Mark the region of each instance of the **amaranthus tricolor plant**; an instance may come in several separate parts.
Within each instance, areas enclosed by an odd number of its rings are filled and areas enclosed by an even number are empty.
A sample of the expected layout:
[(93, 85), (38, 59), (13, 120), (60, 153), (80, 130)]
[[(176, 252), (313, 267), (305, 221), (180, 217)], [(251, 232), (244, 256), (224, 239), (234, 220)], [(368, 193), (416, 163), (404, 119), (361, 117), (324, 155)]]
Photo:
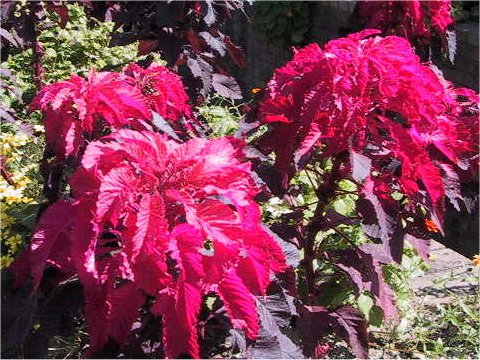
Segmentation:
[[(258, 333), (259, 324), (254, 295), (264, 295), (272, 275), (285, 269), (285, 261), (280, 247), (262, 226), (259, 207), (253, 200), (258, 189), (251, 175), (249, 162), (243, 162), (243, 141), (227, 138), (211, 140), (196, 137), (182, 144), (152, 131), (116, 130), (127, 127), (140, 130), (148, 126), (151, 108), (173, 123), (190, 112), (184, 91), (178, 78), (163, 67), (154, 67), (144, 70), (133, 64), (125, 69), (125, 75), (113, 73), (92, 73), (88, 82), (79, 77), (45, 87), (31, 105), (44, 110), (47, 142), (59, 158), (75, 155), (82, 160), (69, 181), (71, 196), (52, 204), (42, 216), (33, 237), (30, 249), (15, 266), (25, 266), (33, 279), (33, 291), (39, 286), (45, 264), (54, 265), (66, 278), (77, 274), (83, 286), (85, 297), (85, 314), (90, 335), (90, 355), (100, 349), (110, 337), (121, 346), (125, 344), (131, 328), (147, 298), (154, 299), (151, 311), (163, 318), (164, 350), (166, 356), (175, 358), (181, 355), (200, 357), (197, 335), (197, 324), (202, 302), (207, 294), (216, 293), (223, 302), (234, 327), (244, 329), (247, 337), (254, 339)], [(101, 133), (110, 131), (110, 135), (101, 137)]]
[(453, 30), (452, 6), (450, 0), (418, 1), (420, 0), (402, 1), (381, 1), (362, 0), (357, 1), (355, 13), (359, 18), (360, 22), (364, 28), (380, 29), (383, 35), (393, 35), (403, 37), (409, 40), (411, 44), (415, 45), (424, 58), (427, 59), (430, 57), (431, 44), (432, 46), (438, 38), (441, 52), (448, 52), (449, 58), (453, 62), (455, 50), (455, 38)]
[[(330, 275), (324, 278), (318, 264), (331, 264), (343, 273), (351, 284), (357, 297), (366, 292), (372, 296), (387, 320), (396, 321), (395, 295), (385, 282), (381, 265), (401, 261), (405, 239), (415, 247), (420, 255), (426, 257), (428, 253), (428, 240), (442, 231), (445, 202), (447, 198), (459, 209), (462, 204), (461, 182), (472, 176), (478, 170), (478, 96), (472, 90), (455, 88), (438, 74), (437, 70), (421, 63), (406, 39), (392, 36), (378, 37), (379, 30), (366, 30), (328, 43), (322, 48), (315, 43), (296, 51), (293, 60), (274, 72), (258, 111), (259, 125), (268, 126), (268, 130), (256, 142), (256, 146), (266, 154), (273, 153), (275, 160), (272, 170), (276, 175), (269, 174), (265, 179), (273, 191), (283, 196), (290, 204), (291, 212), (284, 215), (276, 225), (277, 233), (298, 247), (303, 253), (299, 283), (305, 284), (303, 302), (307, 307), (303, 319), (308, 326), (303, 329), (306, 345), (310, 344), (309, 354), (313, 353), (319, 335), (327, 326), (328, 310), (318, 307), (324, 294), (332, 284)], [(290, 183), (300, 170), (307, 175), (316, 198), (313, 204), (298, 204), (292, 201), (298, 191), (298, 182)], [(338, 332), (350, 340), (357, 357), (365, 357), (366, 331), (357, 323), (356, 328), (351, 324)], [(346, 195), (355, 204), (353, 212), (338, 213), (332, 206)], [(344, 232), (346, 226), (360, 227), (369, 240), (360, 244)], [(323, 241), (333, 231), (345, 249), (332, 251)], [(348, 316), (359, 320), (349, 311)], [(292, 225), (291, 219), (299, 219)], [(345, 190), (345, 180), (349, 185)]]

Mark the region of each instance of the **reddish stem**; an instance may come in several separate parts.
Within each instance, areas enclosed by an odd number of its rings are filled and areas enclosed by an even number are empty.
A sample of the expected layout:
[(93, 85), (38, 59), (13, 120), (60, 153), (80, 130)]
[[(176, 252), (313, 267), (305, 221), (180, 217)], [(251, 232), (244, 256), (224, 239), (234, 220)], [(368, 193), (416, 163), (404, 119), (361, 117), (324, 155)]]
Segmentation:
[(32, 35), (32, 40), (31, 44), (32, 52), (32, 64), (34, 71), (34, 82), (37, 88), (37, 90), (41, 90), (45, 84), (45, 71), (42, 65), (42, 58), (45, 52), (44, 48), (40, 41), (38, 41), (39, 32), (36, 26), (37, 22), (38, 22), (37, 11), (41, 9), (41, 5), (35, 1), (31, 1), (29, 4), (29, 20), (27, 25)]
[(8, 171), (5, 160), (0, 154), (0, 169), (1, 175), (8, 184), (12, 186), (15, 185), (14, 181), (13, 181), (11, 173)]
[(307, 303), (314, 304), (316, 291), (315, 290), (315, 273), (313, 267), (313, 261), (316, 255), (314, 250), (316, 234), (320, 231), (319, 224), (320, 224), (319, 219), (321, 218), (326, 206), (336, 197), (336, 184), (339, 179), (338, 172), (345, 158), (343, 154), (339, 154), (334, 160), (332, 170), (324, 177), (324, 181), (316, 190), (318, 201), (314, 214), (309, 224), (308, 224), (303, 244), (304, 256), (304, 268), (308, 293)]

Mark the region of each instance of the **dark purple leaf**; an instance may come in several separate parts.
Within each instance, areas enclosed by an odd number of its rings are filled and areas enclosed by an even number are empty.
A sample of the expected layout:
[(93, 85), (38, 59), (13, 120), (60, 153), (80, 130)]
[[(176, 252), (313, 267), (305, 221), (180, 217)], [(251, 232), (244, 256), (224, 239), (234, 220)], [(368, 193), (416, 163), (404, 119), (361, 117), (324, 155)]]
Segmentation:
[(367, 179), (360, 191), (360, 196), (356, 204), (357, 209), (362, 219), (361, 225), (366, 235), (374, 239), (380, 240), (390, 251), (393, 259), (398, 262), (401, 261), (403, 246), (403, 231), (399, 226), (399, 207), (397, 202), (388, 195), (379, 193), (375, 187), (375, 181)]
[(246, 64), (245, 55), (243, 51), (240, 47), (233, 43), (230, 37), (229, 36), (225, 36), (223, 40), (224, 40), (226, 47), (228, 53), (233, 62), (240, 68), (244, 68)]
[(30, 281), (25, 282), (22, 287), (16, 289), (13, 273), (7, 269), (2, 271), (1, 275), (2, 279), (1, 283), (2, 291), (2, 300), (1, 323), (2, 321), (1, 341), (2, 355), (7, 352), (24, 342), (31, 328), (33, 317), (37, 307), (37, 296), (31, 296), (32, 285)]
[(448, 57), (451, 64), (454, 64), (457, 51), (457, 38), (455, 30), (447, 30), (446, 33), (448, 49)]
[(12, 109), (6, 108), (4, 108), (1, 104), (0, 107), (0, 118), (8, 123), (15, 123), (15, 118), (11, 115)]
[(428, 239), (421, 239), (413, 236), (409, 234), (405, 235), (405, 240), (409, 242), (417, 251), (418, 252), (418, 256), (424, 260), (427, 261), (429, 260), (430, 244), (430, 240)]
[(33, 127), (32, 125), (28, 123), (24, 123), (14, 118), (15, 115), (13, 109), (7, 109), (3, 107), (0, 104), (0, 119), (16, 126), (18, 130), (28, 135), (32, 135), (34, 131), (33, 132)]
[(187, 61), (187, 65), (194, 77), (198, 78), (201, 82), (203, 88), (201, 92), (205, 97), (208, 94), (211, 88), (212, 84), (212, 79), (213, 67), (206, 61), (200, 58), (189, 58)]
[(119, 4), (108, 4), (105, 12), (104, 19), (105, 22), (113, 22), (118, 12), (121, 11), (121, 5)]
[(455, 170), (451, 165), (444, 163), (439, 163), (440, 168), (442, 175), (442, 179), (445, 186), (446, 195), (450, 202), (458, 212), (461, 210), (459, 201), (463, 201), (463, 197), (461, 193), (461, 188), (460, 179), (457, 172)]
[(396, 262), (400, 264), (402, 260), (404, 245), (405, 230), (399, 226), (391, 237), (385, 241), (383, 245), (390, 251), (391, 256), (394, 260)]
[[(298, 246), (297, 238), (289, 238), (287, 233), (285, 239), (288, 239), (289, 241), (284, 240), (280, 234), (272, 229), (271, 229), (264, 225), (264, 228), (276, 241), (282, 248), (284, 254), (288, 265), (296, 269), (300, 261), (300, 254)], [(288, 227), (288, 224), (284, 227), (276, 226), (276, 230), (280, 232)]]
[(258, 175), (264, 182), (267, 186), (271, 193), (277, 196), (281, 196), (285, 193), (285, 189), (282, 185), (282, 181), (281, 176), (278, 171), (278, 170), (273, 167), (269, 165), (264, 163), (260, 163), (255, 170)]
[(138, 46), (137, 52), (137, 56), (140, 56), (148, 54), (153, 51), (157, 49), (159, 44), (157, 40), (140, 40)]
[(123, 32), (121, 33), (115, 33), (113, 34), (109, 44), (109, 47), (122, 46), (128, 45), (136, 41), (137, 41), (137, 34), (133, 32)]
[(435, 234), (435, 233), (428, 230), (425, 223), (425, 218), (422, 216), (416, 218), (412, 221), (408, 221), (405, 228), (405, 232), (410, 235), (411, 235), (416, 238), (427, 240), (432, 238)]
[(0, 4), (0, 17), (2, 24), (6, 22), (10, 17), (14, 11), (17, 4), (17, 1), (9, 0), (3, 0)]
[(463, 200), (465, 204), (466, 209), (469, 214), (472, 214), (478, 207), (478, 197), (476, 197), (464, 196)]
[(54, 2), (45, 2), (45, 5), (49, 11), (54, 12), (58, 15), (60, 20), (59, 23), (59, 27), (63, 29), (66, 25), (69, 19), (69, 16), (68, 9), (66, 5), (57, 4)]
[[(212, 89), (212, 73), (218, 73), (224, 74), (225, 66), (219, 60), (228, 52), (234, 63), (241, 67), (244, 63), (241, 49), (232, 42), (230, 38), (222, 34), (219, 30), (220, 26), (232, 15), (232, 11), (241, 10), (244, 6), (243, 1), (222, 1), (192, 2), (174, 1), (141, 2), (127, 1), (123, 2), (115, 1), (109, 3), (90, 1), (85, 0), (88, 14), (106, 22), (108, 17), (115, 22), (115, 30), (123, 29), (123, 33), (114, 32), (110, 46), (126, 44), (136, 41), (140, 41), (138, 53), (143, 54), (153, 51), (158, 51), (165, 60), (181, 74), (187, 86), (187, 92), (193, 97), (195, 102), (202, 101)], [(226, 85), (220, 90), (216, 90), (232, 98), (239, 98), (240, 92), (233, 86)], [(206, 52), (206, 42), (209, 43), (212, 53)], [(217, 81), (216, 87), (220, 87), (223, 81)]]
[(335, 265), (342, 270), (350, 279), (357, 296), (363, 291), (367, 291), (374, 296), (376, 304), (381, 307), (385, 318), (394, 320), (398, 319), (398, 313), (395, 304), (395, 297), (393, 292), (389, 285), (385, 282), (381, 265), (370, 255), (357, 248), (358, 249), (348, 249), (331, 252), (331, 254), (338, 258)]
[(260, 298), (257, 301), (257, 308), (260, 320), (260, 332), (254, 343), (247, 348), (247, 356), (253, 358), (276, 359), (282, 358), (283, 359), (290, 358), (295, 359), (302, 358), (302, 354), (300, 348), (289, 338), (281, 331), (281, 324), (285, 324), (283, 309), (277, 302), (267, 302)]
[(342, 306), (331, 313), (331, 317), (335, 320), (332, 323), (336, 333), (347, 341), (351, 347), (353, 352), (358, 359), (364, 359), (368, 358), (368, 341), (367, 324), (357, 309), (351, 306)]
[(252, 146), (246, 145), (243, 150), (246, 159), (258, 161), (264, 161), (268, 160), (268, 157), (266, 156), (257, 149)]
[[(5, 92), (13, 94), (17, 98), (20, 103), (22, 103), (21, 90), (16, 79), (13, 75), (9, 69), (3, 68), (5, 69), (0, 69), (0, 89)], [(33, 134), (33, 125), (26, 123), (24, 123), (18, 119), (16, 115), (15, 110), (3, 104), (0, 104), (0, 118), (1, 120), (14, 125), (21, 131), (29, 135)]]
[(271, 283), (268, 289), (267, 294), (269, 295), (260, 298), (261, 300), (274, 317), (276, 320), (278, 326), (283, 327), (287, 327), (291, 325), (291, 321), (294, 316), (299, 316), (295, 304), (295, 300), (293, 296), (289, 295), (286, 289), (281, 286), (280, 282), (276, 281)]
[(206, 32), (200, 32), (199, 35), (204, 39), (207, 44), (221, 56), (225, 56), (226, 52), (226, 47), (223, 41), (219, 38), (213, 36), (208, 32), (204, 31)]
[(8, 41), (14, 46), (16, 47), (20, 46), (20, 45), (13, 35), (5, 29), (1, 28), (0, 29), (0, 36)]
[(318, 219), (318, 229), (324, 231), (330, 229), (332, 229), (341, 224), (350, 225), (356, 224), (359, 222), (358, 219), (345, 216), (339, 213), (333, 209), (328, 209), (325, 214), (322, 218)]
[(371, 167), (372, 163), (371, 159), (366, 156), (356, 152), (352, 150), (350, 153), (350, 162), (352, 170), (352, 178), (357, 182), (362, 182), (370, 176)]
[(237, 349), (242, 353), (244, 353), (247, 349), (246, 338), (243, 330), (234, 328), (233, 328), (229, 330), (229, 335), (227, 339), (228, 341), (231, 345), (233, 349)]
[(311, 158), (314, 149), (322, 134), (319, 128), (319, 126), (316, 122), (312, 122), (308, 127), (306, 131), (306, 135), (304, 139), (294, 154), (294, 160), (295, 168), (298, 170), (302, 169), (308, 162)]
[(171, 126), (162, 116), (157, 113), (153, 111), (152, 112), (152, 124), (159, 130), (168, 135), (173, 139), (180, 141), (179, 137)]
[(204, 20), (207, 25), (207, 26), (211, 26), (216, 20), (216, 16), (215, 11), (213, 7), (213, 1), (211, 0), (206, 0), (205, 2), (207, 6), (207, 12), (203, 20)]
[(311, 356), (320, 339), (323, 335), (327, 334), (331, 327), (331, 321), (330, 312), (326, 307), (318, 306), (304, 306), (300, 308), (300, 316), (297, 322), (297, 328), (300, 335), (302, 337), (304, 354), (308, 357)]
[(306, 356), (312, 356), (320, 338), (332, 331), (349, 343), (355, 356), (362, 359), (368, 358), (368, 341), (367, 324), (359, 312), (354, 308), (350, 306), (343, 306), (333, 311), (321, 306), (304, 306), (300, 312), (300, 318), (297, 323), (299, 332), (301, 334), (304, 344), (304, 351)]
[(382, 202), (380, 200), (374, 192), (374, 181), (367, 181), (361, 190), (360, 197), (357, 202), (357, 208), (363, 219), (363, 224), (367, 225), (367, 235), (378, 239), (385, 240), (391, 237), (395, 231), (395, 228), (397, 223), (392, 215), (391, 215), (384, 210)]
[(240, 88), (238, 84), (234, 78), (229, 76), (223, 75), (215, 72), (212, 76), (212, 88), (222, 96), (233, 99), (242, 99), (242, 96)]
[(367, 254), (371, 255), (375, 261), (376, 261), (382, 264), (386, 264), (393, 263), (394, 261), (389, 250), (384, 244), (365, 243), (360, 245), (359, 248), (360, 249)]
[(52, 337), (56, 335), (69, 335), (74, 329), (74, 317), (78, 316), (83, 305), (83, 289), (78, 280), (73, 280), (60, 285), (46, 300), (41, 302), (38, 312), (34, 315), (34, 321), (40, 325), (38, 329), (30, 332), (24, 345), (24, 356), (27, 358), (47, 358), (49, 343)]
[(18, 102), (22, 104), (23, 102), (21, 96), (22, 93), (20, 87), (16, 78), (9, 69), (3, 68), (5, 69), (0, 69), (0, 76), (3, 80), (0, 80), (0, 89), (4, 90), (4, 91), (13, 93), (18, 99)]

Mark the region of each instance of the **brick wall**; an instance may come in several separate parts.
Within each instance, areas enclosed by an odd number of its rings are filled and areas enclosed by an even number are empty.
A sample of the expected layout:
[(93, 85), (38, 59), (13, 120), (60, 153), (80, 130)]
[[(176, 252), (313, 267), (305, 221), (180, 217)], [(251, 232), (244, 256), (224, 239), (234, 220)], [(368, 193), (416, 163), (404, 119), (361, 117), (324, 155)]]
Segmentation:
[[(248, 87), (253, 87), (264, 86), (271, 76), (273, 69), (277, 68), (285, 63), (290, 59), (292, 54), (291, 49), (271, 42), (267, 39), (246, 19), (244, 15), (237, 14), (235, 18), (227, 24), (226, 32), (246, 51), (247, 65), (243, 71), (236, 71), (237, 78)], [(355, 3), (350, 1), (312, 1), (310, 13), (311, 23), (311, 27), (305, 43), (317, 42), (323, 44), (334, 38), (339, 37), (339, 30), (347, 24), (347, 21), (354, 7)], [(251, 16), (251, 11), (247, 10), (248, 16)]]
[[(263, 86), (269, 79), (273, 69), (283, 64), (291, 58), (291, 50), (270, 42), (261, 35), (243, 15), (238, 15), (227, 25), (227, 32), (245, 49), (247, 57), (247, 67), (242, 71), (237, 71), (237, 76), (246, 86), (251, 87)], [(479, 31), (478, 24), (472, 23), (464, 23), (456, 25), (457, 39), (457, 51), (456, 60), (454, 66), (444, 63), (438, 64), (447, 79), (459, 85), (470, 87), (478, 91), (479, 87)], [(355, 6), (355, 1), (312, 1), (311, 10), (311, 28), (306, 42), (316, 42), (323, 44), (342, 35), (342, 28), (348, 27), (348, 20)]]
[(479, 87), (479, 28), (478, 24), (471, 22), (456, 24), (457, 50), (454, 66), (442, 66), (446, 78), (460, 85), (469, 87), (475, 89), (478, 93)]

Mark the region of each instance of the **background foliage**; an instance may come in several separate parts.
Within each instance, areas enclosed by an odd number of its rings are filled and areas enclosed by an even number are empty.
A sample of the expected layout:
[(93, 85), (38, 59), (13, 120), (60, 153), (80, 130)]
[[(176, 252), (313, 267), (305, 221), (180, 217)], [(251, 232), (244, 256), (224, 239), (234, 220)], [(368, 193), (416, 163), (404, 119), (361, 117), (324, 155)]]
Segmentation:
[(311, 3), (307, 1), (267, 1), (265, 2), (255, 2), (253, 9), (253, 17), (255, 25), (258, 31), (262, 33), (268, 41), (276, 42), (284, 46), (304, 44), (305, 37), (310, 28), (311, 17), (310, 9)]

